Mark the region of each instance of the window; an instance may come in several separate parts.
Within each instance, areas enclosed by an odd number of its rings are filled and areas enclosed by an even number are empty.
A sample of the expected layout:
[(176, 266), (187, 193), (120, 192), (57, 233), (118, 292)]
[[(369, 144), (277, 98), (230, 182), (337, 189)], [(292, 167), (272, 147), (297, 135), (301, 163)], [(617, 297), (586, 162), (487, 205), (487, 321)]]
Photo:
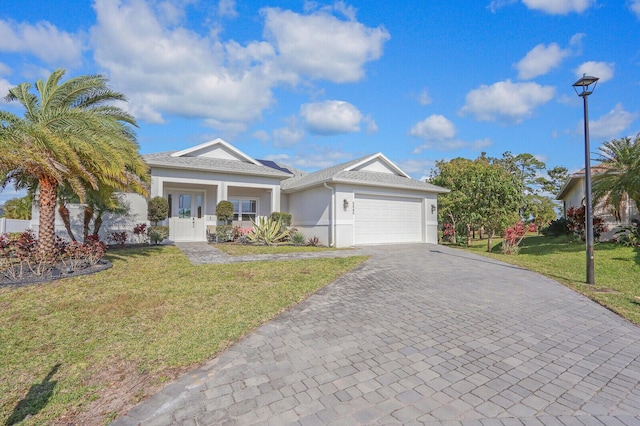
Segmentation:
[(197, 195), (196, 198), (197, 218), (202, 218), (203, 197), (202, 195)]
[(178, 212), (179, 218), (191, 218), (191, 195), (187, 194), (179, 194), (179, 201)]
[(233, 220), (242, 221), (255, 220), (257, 213), (257, 199), (230, 199), (229, 201), (233, 204), (234, 208), (234, 215)]

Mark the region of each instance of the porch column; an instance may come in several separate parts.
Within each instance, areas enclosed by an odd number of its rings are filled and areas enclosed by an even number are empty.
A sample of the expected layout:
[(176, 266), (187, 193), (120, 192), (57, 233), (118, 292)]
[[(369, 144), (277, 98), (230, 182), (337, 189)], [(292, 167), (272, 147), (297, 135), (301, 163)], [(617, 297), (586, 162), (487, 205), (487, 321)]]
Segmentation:
[(227, 200), (228, 195), (228, 191), (226, 182), (219, 182), (217, 188), (217, 203), (221, 202), (219, 201)]
[(279, 187), (277, 187), (271, 189), (271, 213), (278, 211), (280, 211), (280, 191)]

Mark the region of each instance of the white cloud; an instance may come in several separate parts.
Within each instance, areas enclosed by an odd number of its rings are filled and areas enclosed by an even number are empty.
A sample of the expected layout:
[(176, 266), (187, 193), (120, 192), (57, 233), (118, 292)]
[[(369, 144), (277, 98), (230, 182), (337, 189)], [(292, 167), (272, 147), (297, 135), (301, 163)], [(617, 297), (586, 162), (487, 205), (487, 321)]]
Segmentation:
[(298, 118), (295, 116), (285, 117), (286, 126), (272, 130), (272, 134), (273, 146), (280, 148), (287, 148), (296, 144), (304, 138), (305, 134), (304, 130), (300, 128)]
[(408, 159), (410, 160), (398, 161), (397, 163), (400, 168), (407, 173), (417, 179), (424, 181), (426, 177), (430, 175), (431, 170), (435, 167), (435, 161), (426, 159)]
[(292, 156), (285, 154), (275, 154), (266, 156), (266, 160), (271, 160), (286, 166), (288, 165), (306, 171), (314, 171), (320, 169), (327, 168), (353, 159), (353, 154), (349, 153), (343, 152), (333, 147), (309, 145), (305, 147), (303, 155)]
[(543, 86), (533, 82), (519, 83), (512, 83), (510, 79), (495, 83), (491, 86), (483, 85), (469, 92), (466, 96), (466, 103), (460, 111), (462, 115), (470, 113), (479, 121), (502, 121), (519, 123), (532, 114), (534, 109), (548, 102), (555, 94), (555, 88), (551, 86)]
[(56, 66), (76, 66), (81, 63), (83, 47), (83, 36), (62, 31), (52, 24), (45, 21), (32, 25), (27, 23), (17, 23), (12, 21), (0, 20), (0, 52), (15, 53), (26, 53), (35, 56), (48, 64), (52, 64)]
[(611, 63), (590, 61), (582, 64), (574, 70), (575, 76), (579, 79), (585, 74), (591, 76), (599, 77), (599, 82), (605, 82), (609, 80), (613, 77), (614, 73), (614, 68), (615, 64)]
[(245, 122), (259, 118), (262, 111), (272, 103), (271, 87), (274, 83), (274, 78), (266, 73), (265, 69), (274, 56), (274, 51), (268, 43), (253, 42), (244, 47), (232, 42), (225, 45), (216, 39), (206, 38), (180, 27), (163, 27), (155, 11), (145, 2), (114, 2), (106, 0), (97, 0), (94, 5), (97, 16), (97, 25), (92, 29), (91, 38), (95, 51), (95, 61), (107, 71), (114, 86), (129, 96), (131, 112), (139, 118), (153, 122), (162, 122), (164, 113), (208, 119), (211, 127), (217, 122)]
[(360, 123), (363, 119), (362, 113), (353, 105), (347, 102), (332, 100), (328, 100), (322, 102), (305, 104), (301, 106), (299, 115), (303, 118), (306, 127), (311, 133), (323, 135), (330, 135), (356, 132), (360, 131)]
[(8, 95), (9, 91), (9, 89), (13, 87), (13, 86), (8, 80), (1, 78), (0, 79), (0, 103), (6, 103), (5, 99), (4, 98)]
[[(429, 150), (434, 149), (442, 151), (454, 150), (466, 147), (472, 147), (474, 150), (476, 143), (470, 143), (456, 138), (456, 129), (454, 123), (442, 115), (434, 114), (417, 123), (409, 130), (408, 134), (413, 137), (421, 139), (425, 142), (414, 148), (412, 154), (418, 154), (425, 150)], [(485, 143), (477, 141), (479, 144)]]
[(493, 145), (493, 141), (492, 140), (488, 138), (484, 138), (484, 139), (477, 140), (471, 143), (471, 148), (475, 150), (480, 150), (489, 146)]
[(253, 132), (251, 136), (254, 138), (259, 140), (263, 142), (267, 142), (270, 138), (270, 137), (267, 131), (263, 130), (258, 130), (254, 132)]
[(515, 66), (519, 70), (518, 79), (530, 79), (545, 74), (560, 64), (562, 60), (570, 54), (570, 51), (560, 48), (557, 43), (552, 43), (547, 46), (543, 44), (539, 44), (529, 51)]
[(234, 18), (239, 15), (235, 9), (236, 3), (235, 5), (235, 0), (220, 0), (218, 4), (218, 14), (222, 17)]
[(265, 20), (265, 35), (276, 47), (279, 57), (279, 65), (288, 71), (315, 79), (325, 79), (337, 83), (357, 81), (364, 77), (364, 65), (369, 61), (377, 59), (382, 55), (384, 43), (390, 38), (389, 34), (383, 27), (369, 28), (358, 22), (352, 21), (344, 21), (322, 11), (309, 15), (301, 15), (288, 10), (283, 10), (276, 8), (266, 8), (262, 10)]
[[(589, 125), (590, 134), (593, 138), (608, 139), (619, 137), (628, 129), (631, 124), (639, 115), (638, 113), (625, 111), (622, 104), (618, 103), (611, 111), (596, 120), (590, 120)], [(583, 122), (579, 126), (579, 132), (583, 132)]]
[[(295, 84), (307, 77), (328, 79), (335, 82), (354, 81), (363, 76), (365, 62), (378, 58), (388, 35), (384, 29), (366, 27), (358, 22), (340, 20), (322, 10), (306, 16), (277, 9), (264, 9), (265, 31), (278, 45), (278, 49), (268, 41), (258, 40), (241, 44), (232, 40), (226, 41), (219, 38), (220, 31), (212, 31), (203, 36), (178, 24), (190, 1), (174, 3), (168, 8), (159, 3), (130, 0), (113, 1), (96, 0), (94, 6), (98, 20), (91, 32), (91, 42), (94, 49), (94, 59), (109, 77), (114, 88), (127, 94), (130, 100), (127, 108), (140, 120), (162, 123), (166, 114), (203, 119), (208, 126), (229, 132), (238, 132), (248, 124), (261, 118), (262, 112), (274, 103), (272, 89), (283, 82)], [(228, 16), (236, 5), (233, 1), (223, 0), (217, 4)], [(341, 13), (350, 13), (347, 6), (335, 8)], [(296, 41), (300, 43), (298, 48), (292, 48)], [(314, 64), (309, 58), (319, 59)]]
[(442, 115), (434, 114), (417, 123), (410, 129), (409, 133), (411, 136), (425, 140), (434, 141), (440, 141), (454, 138), (456, 133), (455, 125), (448, 119)]
[(418, 103), (421, 105), (428, 105), (432, 103), (432, 100), (426, 88), (424, 88), (420, 93), (418, 97)]
[(377, 132), (378, 131), (378, 127), (376, 122), (374, 121), (370, 115), (368, 115), (363, 118), (363, 121), (366, 125), (366, 133), (369, 134), (373, 134)]
[(506, 6), (517, 2), (517, 0), (492, 0), (490, 4), (486, 7), (494, 13), (499, 9)]
[(581, 13), (583, 12), (594, 4), (596, 0), (522, 0), (523, 3), (530, 9), (542, 11), (549, 14), (560, 15), (565, 15), (572, 12)]
[(629, 5), (630, 10), (640, 19), (640, 0), (631, 0), (630, 4)]

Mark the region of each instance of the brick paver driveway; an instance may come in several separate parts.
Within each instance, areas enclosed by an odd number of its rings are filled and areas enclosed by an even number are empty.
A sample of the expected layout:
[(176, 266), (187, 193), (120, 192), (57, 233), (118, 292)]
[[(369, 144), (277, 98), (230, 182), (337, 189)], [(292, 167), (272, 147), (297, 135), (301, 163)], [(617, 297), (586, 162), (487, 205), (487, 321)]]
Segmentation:
[(361, 267), (343, 277), (293, 309), (265, 325), (198, 370), (188, 374), (130, 412), (115, 424), (291, 424), (397, 424), (420, 423), (478, 425), (623, 425), (640, 424), (640, 329), (609, 311), (553, 281), (522, 269), (444, 247), (429, 245), (400, 245), (365, 249), (374, 256)]

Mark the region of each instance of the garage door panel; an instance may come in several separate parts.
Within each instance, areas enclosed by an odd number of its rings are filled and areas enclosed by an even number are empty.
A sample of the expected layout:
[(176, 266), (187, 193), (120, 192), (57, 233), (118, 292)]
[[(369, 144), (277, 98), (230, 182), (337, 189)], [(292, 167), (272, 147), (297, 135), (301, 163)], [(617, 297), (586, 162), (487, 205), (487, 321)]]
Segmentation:
[(422, 242), (423, 228), (422, 199), (416, 198), (390, 197), (356, 194), (354, 210), (355, 244), (407, 243)]

